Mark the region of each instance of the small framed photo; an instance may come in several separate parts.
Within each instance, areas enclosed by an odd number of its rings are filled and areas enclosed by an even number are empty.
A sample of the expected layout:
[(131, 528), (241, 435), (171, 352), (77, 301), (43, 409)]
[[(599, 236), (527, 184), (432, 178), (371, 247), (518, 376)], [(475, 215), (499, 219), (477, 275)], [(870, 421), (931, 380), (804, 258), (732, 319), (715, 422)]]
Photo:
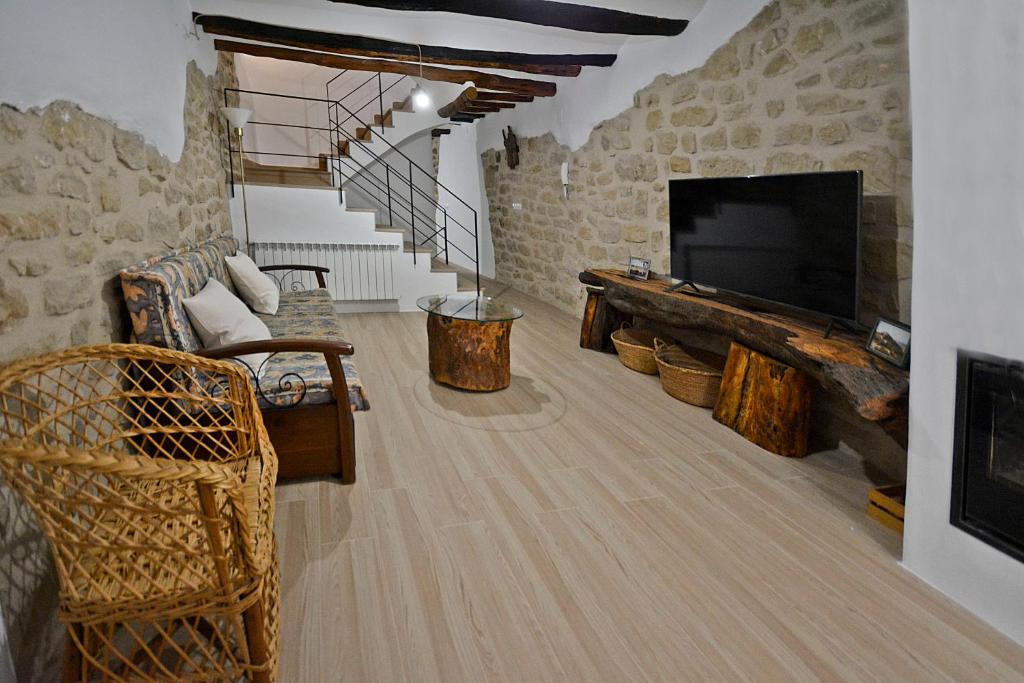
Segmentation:
[(627, 272), (628, 277), (638, 280), (648, 280), (651, 266), (651, 260), (643, 258), (635, 257), (630, 256)]
[(901, 323), (883, 318), (879, 318), (874, 327), (867, 343), (867, 350), (874, 355), (898, 367), (905, 369), (909, 367), (911, 336), (911, 328)]

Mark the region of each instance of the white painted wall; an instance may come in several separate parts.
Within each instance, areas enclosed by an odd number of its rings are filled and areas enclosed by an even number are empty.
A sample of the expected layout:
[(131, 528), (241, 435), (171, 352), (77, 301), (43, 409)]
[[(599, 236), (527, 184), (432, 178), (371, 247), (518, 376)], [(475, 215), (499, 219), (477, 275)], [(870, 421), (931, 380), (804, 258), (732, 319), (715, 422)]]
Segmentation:
[[(476, 125), (451, 126), (452, 133), (440, 137), (438, 181), (477, 212), (480, 255), (480, 273), (493, 279), (495, 271), (494, 253), (489, 222), (489, 209), (484, 188), (483, 169), (477, 149), (477, 129)], [(451, 215), (463, 222), (468, 229), (472, 230), (473, 226), (469, 221), (472, 215), (463, 204), (442, 190), (441, 201)], [(463, 230), (450, 224), (448, 233), (450, 241), (469, 254), (475, 254), (473, 237)], [(453, 248), (449, 248), (451, 262), (472, 269), (472, 262)]]
[(678, 74), (702, 66), (714, 50), (725, 44), (732, 35), (745, 26), (767, 4), (767, 0), (721, 0), (707, 3), (695, 16), (686, 30), (678, 36), (654, 39), (633, 37), (627, 40), (618, 51), (618, 58), (613, 66), (600, 69), (586, 69), (577, 79), (559, 79), (557, 96), (550, 98), (537, 98), (534, 102), (497, 114), (490, 115), (476, 124), (480, 128), (478, 146), (479, 152), (502, 147), (501, 131), (509, 124), (520, 138), (552, 132), (558, 141), (574, 150), (583, 145), (596, 125), (619, 114), (632, 106), (635, 92), (649, 84), (661, 73)]
[(188, 0), (2, 0), (0, 10), (0, 101), (21, 109), (44, 106), (55, 100), (70, 100), (92, 114), (108, 119), (122, 128), (139, 132), (174, 162), (179, 159), (184, 143), (183, 109), (186, 84), (186, 66), (193, 58), (204, 72), (211, 75), (217, 67), (211, 39), (192, 37), (191, 9)]
[(1019, 642), (1024, 643), (1024, 565), (949, 525), (953, 438), (956, 349), (961, 348), (1024, 360), (1024, 316), (1019, 312), (1024, 285), (1024, 123), (1024, 4), (1010, 0), (947, 0), (937, 12), (933, 0), (910, 0), (910, 47), (914, 150), (913, 170), (915, 226), (913, 265), (913, 338), (907, 514), (903, 558), (906, 567)]

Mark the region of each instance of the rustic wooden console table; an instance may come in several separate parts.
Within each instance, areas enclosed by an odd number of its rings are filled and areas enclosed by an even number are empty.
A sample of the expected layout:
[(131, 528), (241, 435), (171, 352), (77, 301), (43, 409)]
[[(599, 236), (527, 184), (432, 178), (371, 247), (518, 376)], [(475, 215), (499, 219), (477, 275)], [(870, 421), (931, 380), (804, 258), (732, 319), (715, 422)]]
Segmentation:
[(603, 287), (603, 292), (592, 292), (585, 316), (610, 329), (593, 329), (580, 340), (582, 345), (600, 349), (623, 312), (677, 328), (700, 329), (721, 335), (809, 374), (823, 389), (842, 398), (864, 419), (879, 425), (901, 446), (907, 447), (909, 373), (886, 363), (868, 353), (861, 338), (845, 333), (835, 333), (827, 339), (823, 337), (823, 327), (781, 314), (752, 311), (711, 297), (665, 291), (670, 284), (662, 280), (639, 281), (628, 278), (623, 270), (590, 269), (579, 274), (580, 282), (593, 287)]

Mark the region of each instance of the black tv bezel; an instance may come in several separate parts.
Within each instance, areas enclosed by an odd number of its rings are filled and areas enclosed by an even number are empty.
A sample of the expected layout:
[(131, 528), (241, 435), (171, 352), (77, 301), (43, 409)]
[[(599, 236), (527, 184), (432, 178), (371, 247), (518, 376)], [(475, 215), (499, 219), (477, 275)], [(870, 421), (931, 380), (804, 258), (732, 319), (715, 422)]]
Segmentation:
[[(849, 318), (818, 310), (806, 308), (776, 300), (757, 296), (757, 295), (704, 283), (695, 283), (719, 292), (723, 292), (747, 301), (758, 302), (790, 311), (813, 315), (828, 320), (838, 320), (848, 322), (860, 328), (862, 260), (863, 196), (864, 198), (863, 184), (864, 174), (861, 169), (851, 171), (832, 171), (716, 177), (677, 178), (668, 180), (669, 218), (669, 259), (670, 271), (676, 242), (676, 233), (672, 225), (672, 188), (674, 184), (684, 183), (715, 182), (730, 180), (747, 180), (773, 177), (813, 177), (854, 174), (857, 178), (858, 187), (856, 233), (856, 268), (854, 288), (854, 317)], [(673, 281), (681, 280), (675, 274), (670, 272)]]

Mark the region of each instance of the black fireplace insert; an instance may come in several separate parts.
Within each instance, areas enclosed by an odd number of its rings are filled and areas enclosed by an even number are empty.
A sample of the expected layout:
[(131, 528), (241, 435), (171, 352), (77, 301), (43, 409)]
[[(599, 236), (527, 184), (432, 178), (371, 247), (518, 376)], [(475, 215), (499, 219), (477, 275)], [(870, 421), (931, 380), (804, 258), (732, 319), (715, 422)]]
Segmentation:
[(1019, 560), (1024, 561), (1024, 363), (961, 350), (958, 355), (956, 415), (951, 507), (951, 523)]

